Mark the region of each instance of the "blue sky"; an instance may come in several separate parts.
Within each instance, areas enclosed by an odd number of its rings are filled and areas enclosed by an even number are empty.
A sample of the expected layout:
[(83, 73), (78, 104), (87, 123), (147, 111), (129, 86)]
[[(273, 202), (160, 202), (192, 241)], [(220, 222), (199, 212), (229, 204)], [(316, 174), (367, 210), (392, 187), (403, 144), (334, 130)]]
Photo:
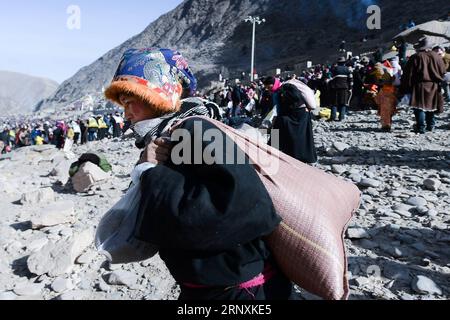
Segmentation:
[[(0, 0), (0, 70), (14, 71), (52, 79), (61, 83), (73, 75), (81, 68), (91, 63), (113, 48), (142, 31), (153, 21), (163, 14), (175, 8), (183, 0), (129, 0), (125, 1), (109, 0)], [(72, 15), (66, 11), (72, 4), (80, 7), (80, 29), (70, 30), (67, 26), (67, 22)]]

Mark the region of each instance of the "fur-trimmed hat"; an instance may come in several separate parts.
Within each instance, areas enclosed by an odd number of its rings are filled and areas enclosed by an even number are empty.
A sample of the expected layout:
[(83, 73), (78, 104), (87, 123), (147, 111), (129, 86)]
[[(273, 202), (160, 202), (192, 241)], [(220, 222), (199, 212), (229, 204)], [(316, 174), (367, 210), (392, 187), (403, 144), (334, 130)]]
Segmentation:
[(143, 49), (129, 49), (124, 54), (111, 84), (105, 91), (106, 98), (120, 105), (120, 94), (127, 94), (134, 95), (154, 108), (156, 112), (164, 114), (178, 111), (183, 90), (188, 91), (191, 95), (196, 89), (197, 82), (191, 71), (185, 58), (178, 52), (170, 49), (145, 48)]

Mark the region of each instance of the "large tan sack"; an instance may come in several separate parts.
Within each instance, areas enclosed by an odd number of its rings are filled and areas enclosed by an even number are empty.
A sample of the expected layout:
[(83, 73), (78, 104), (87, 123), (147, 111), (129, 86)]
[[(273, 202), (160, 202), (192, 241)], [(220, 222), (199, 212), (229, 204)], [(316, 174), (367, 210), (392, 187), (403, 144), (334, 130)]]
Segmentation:
[(259, 142), (215, 120), (204, 119), (211, 122), (225, 132), (249, 157), (271, 197), (278, 214), (282, 217), (283, 221), (277, 230), (268, 238), (268, 242), (282, 270), (290, 279), (301, 287), (314, 294), (325, 299), (334, 300), (348, 299), (349, 291), (347, 273), (347, 260), (344, 240), (344, 234), (349, 222), (360, 203), (360, 190), (354, 185), (296, 160), (280, 152), (261, 141)]

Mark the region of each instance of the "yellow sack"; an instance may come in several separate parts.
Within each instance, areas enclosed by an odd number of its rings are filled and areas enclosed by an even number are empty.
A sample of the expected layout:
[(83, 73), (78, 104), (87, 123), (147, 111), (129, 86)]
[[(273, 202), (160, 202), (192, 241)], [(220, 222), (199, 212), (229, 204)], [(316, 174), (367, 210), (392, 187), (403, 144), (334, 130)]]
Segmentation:
[(35, 139), (35, 140), (36, 145), (43, 145), (44, 140), (45, 139), (40, 136), (37, 136)]
[[(331, 118), (331, 109), (327, 108), (324, 108), (320, 110), (319, 116), (322, 118), (324, 118), (328, 120)], [(339, 116), (339, 112), (338, 111), (337, 116)]]
[(320, 111), (319, 115), (321, 118), (330, 119), (331, 115), (331, 109), (325, 108), (324, 108)]
[(321, 99), (320, 101), (321, 92), (318, 90), (317, 89), (315, 96), (318, 109), (319, 108), (321, 107)]

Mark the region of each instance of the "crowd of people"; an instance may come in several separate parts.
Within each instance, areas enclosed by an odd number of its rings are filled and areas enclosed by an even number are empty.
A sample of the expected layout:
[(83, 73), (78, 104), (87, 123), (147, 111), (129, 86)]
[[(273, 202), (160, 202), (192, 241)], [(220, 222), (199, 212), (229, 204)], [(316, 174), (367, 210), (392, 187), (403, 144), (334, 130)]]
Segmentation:
[(8, 121), (4, 123), (0, 129), (0, 153), (8, 153), (15, 149), (28, 146), (49, 144), (54, 145), (59, 149), (63, 149), (68, 139), (75, 144), (85, 144), (89, 142), (121, 137), (125, 131), (129, 128), (129, 122), (125, 120), (122, 113), (117, 112), (113, 114), (100, 115), (87, 117), (86, 119), (68, 120), (64, 120), (52, 122), (48, 120), (38, 120), (19, 123)]
[[(297, 79), (306, 84), (315, 91), (320, 108), (330, 108), (329, 121), (344, 121), (348, 111), (369, 110), (378, 110), (382, 129), (387, 132), (392, 130), (392, 117), (397, 111), (397, 104), (410, 105), (415, 111), (417, 124), (414, 130), (418, 133), (423, 133), (427, 130), (432, 131), (434, 127), (434, 113), (443, 111), (442, 97), (448, 104), (450, 100), (449, 80), (450, 68), (450, 49), (431, 45), (429, 38), (425, 38), (416, 46), (417, 54), (409, 58), (403, 57), (402, 44), (392, 47), (387, 53), (383, 54), (378, 51), (372, 56), (341, 57), (332, 65), (318, 65), (310, 69), (304, 70), (298, 75), (294, 74), (284, 78), (266, 77), (246, 85), (237, 80), (235, 84), (229, 85), (224, 89), (208, 97), (224, 109), (228, 118), (257, 116), (264, 120), (278, 102), (273, 100), (274, 94), (286, 80)], [(431, 101), (422, 101), (428, 83), (434, 83)], [(427, 112), (424, 117), (429, 119), (425, 129), (422, 112)], [(274, 83), (275, 89), (269, 89), (267, 83)]]
[[(442, 89), (445, 102), (450, 103), (449, 77), (450, 71), (450, 49), (432, 45), (426, 36), (416, 47), (417, 54), (407, 59), (404, 50), (404, 43), (396, 44), (385, 54), (379, 51), (371, 56), (340, 57), (334, 64), (320, 64), (304, 70), (299, 75), (291, 74), (285, 77), (263, 77), (250, 83), (244, 83), (237, 79), (235, 83), (225, 82), (224, 88), (209, 95), (204, 95), (203, 98), (215, 103), (222, 111), (222, 121), (234, 127), (244, 122), (255, 127), (271, 128), (275, 116), (274, 109), (279, 103), (279, 91), (283, 84), (290, 80), (298, 80), (310, 87), (315, 93), (318, 106), (322, 109), (328, 109), (330, 113), (325, 113), (329, 121), (344, 121), (349, 110), (379, 110), (382, 131), (392, 131), (392, 120), (397, 111), (397, 104), (410, 105), (414, 110), (417, 123), (414, 130), (418, 133), (433, 131), (435, 122), (435, 112), (442, 112), (444, 104), (440, 102)], [(130, 122), (125, 119), (122, 113), (94, 116), (84, 119), (61, 121), (52, 124), (48, 121), (31, 123), (4, 123), (0, 136), (0, 152), (4, 153), (24, 146), (46, 144), (53, 144), (60, 148), (64, 147), (66, 139), (73, 140), (75, 144), (81, 144), (106, 138), (119, 137), (130, 127)], [(431, 101), (423, 101), (424, 90), (433, 90)], [(197, 90), (193, 95), (200, 95)]]
[[(166, 49), (131, 49), (125, 52), (111, 84), (105, 91), (106, 98), (124, 108), (124, 116), (119, 113), (75, 120), (16, 125), (6, 124), (0, 136), (3, 151), (35, 144), (53, 144), (62, 149), (67, 138), (81, 144), (110, 137), (118, 137), (130, 127), (134, 130), (137, 147), (143, 151), (132, 177), (138, 177), (142, 194), (137, 223), (134, 227), (133, 237), (158, 246), (160, 256), (181, 288), (180, 300), (201, 300), (206, 299), (239, 300), (290, 299), (293, 294), (292, 283), (282, 271), (264, 239), (276, 229), (281, 220), (275, 211), (270, 196), (249, 161), (241, 165), (229, 163), (224, 150), (214, 153), (214, 162), (195, 164), (195, 154), (186, 155), (188, 161), (179, 165), (170, 162), (173, 143), (169, 137), (175, 124), (186, 130), (192, 142), (210, 129), (221, 129), (214, 120), (220, 120), (234, 127), (246, 122), (256, 128), (279, 129), (280, 135), (279, 150), (305, 163), (317, 162), (312, 126), (316, 108), (330, 108), (329, 121), (345, 121), (348, 110), (378, 109), (383, 131), (393, 130), (392, 117), (400, 100), (405, 99), (414, 111), (417, 122), (415, 131), (421, 134), (434, 129), (434, 115), (443, 111), (445, 97), (449, 102), (448, 78), (450, 63), (448, 49), (433, 46), (426, 37), (416, 45), (417, 54), (403, 60), (401, 48), (394, 48), (385, 55), (376, 54), (372, 57), (341, 57), (332, 65), (320, 65), (287, 78), (268, 76), (248, 84), (237, 82), (203, 99), (195, 96), (197, 82), (187, 62), (179, 52)], [(201, 141), (201, 155), (208, 152), (209, 142)], [(200, 132), (196, 129), (195, 120), (202, 124)], [(224, 136), (221, 145), (224, 149), (228, 138)], [(233, 149), (240, 150), (234, 141)]]

